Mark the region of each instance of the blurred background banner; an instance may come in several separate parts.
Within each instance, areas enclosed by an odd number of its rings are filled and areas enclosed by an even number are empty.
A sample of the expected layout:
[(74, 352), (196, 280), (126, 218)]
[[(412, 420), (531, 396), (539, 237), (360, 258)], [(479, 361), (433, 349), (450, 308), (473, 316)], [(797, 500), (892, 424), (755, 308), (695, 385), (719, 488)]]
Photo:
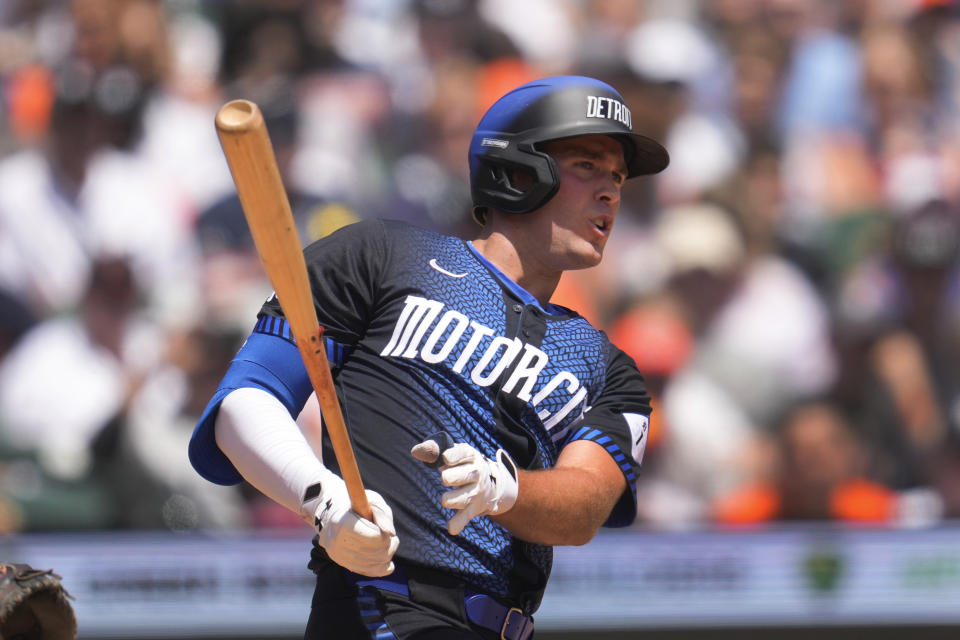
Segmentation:
[[(642, 629), (813, 628), (819, 625), (883, 630), (885, 625), (924, 626), (960, 625), (960, 525), (911, 532), (809, 525), (756, 531), (604, 533), (587, 546), (558, 548), (555, 573), (538, 617), (538, 633), (568, 631), (594, 632)], [(264, 532), (229, 536), (96, 534), (72, 536), (26, 536), (0, 544), (4, 555), (56, 566), (70, 592), (84, 638), (172, 638), (188, 636), (218, 638), (296, 637), (302, 633), (313, 588), (312, 574), (304, 566), (304, 540)]]
[[(617, 86), (631, 109), (635, 129), (665, 143), (673, 161), (661, 175), (628, 182), (602, 266), (565, 275), (552, 302), (575, 308), (635, 359), (654, 398), (651, 431), (639, 484), (638, 522), (583, 549), (561, 549), (540, 623), (632, 626), (753, 624), (768, 616), (790, 623), (960, 624), (941, 604), (958, 609), (954, 524), (960, 521), (960, 2), (948, 0), (0, 0), (0, 531), (9, 554), (29, 550), (30, 558), (2, 558), (98, 579), (124, 606), (78, 601), (81, 630), (122, 622), (141, 594), (143, 608), (176, 599), (178, 612), (151, 614), (201, 634), (221, 612), (188, 611), (183, 592), (160, 588), (189, 578), (235, 607), (229, 586), (267, 580), (278, 617), (299, 626), (310, 600), (300, 596), (309, 527), (247, 486), (218, 487), (201, 480), (186, 460), (187, 438), (269, 292), (212, 125), (217, 108), (234, 97), (257, 101), (265, 115), (302, 240), (307, 243), (354, 221), (387, 216), (466, 238), (472, 233), (466, 151), (479, 116), (501, 93), (533, 78), (558, 74), (588, 74)], [(136, 558), (156, 553), (193, 558), (140, 567), (158, 582), (122, 590)], [(243, 572), (245, 549), (259, 572), (273, 547), (288, 572), (261, 578)], [(678, 593), (703, 617), (682, 615)], [(209, 574), (177, 573), (188, 566), (204, 566)], [(319, 419), (310, 402), (299, 421)]]

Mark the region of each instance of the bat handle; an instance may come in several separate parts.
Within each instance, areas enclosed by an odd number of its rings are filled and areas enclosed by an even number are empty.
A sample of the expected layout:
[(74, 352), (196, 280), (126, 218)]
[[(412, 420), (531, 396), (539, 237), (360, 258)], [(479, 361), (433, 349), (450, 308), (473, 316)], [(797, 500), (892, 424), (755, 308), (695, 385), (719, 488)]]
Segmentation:
[(348, 491), (350, 495), (351, 502), (351, 506), (354, 512), (373, 523), (374, 521), (373, 512), (366, 495), (365, 491), (361, 489), (359, 492), (355, 491), (351, 485), (348, 485)]
[[(315, 335), (311, 339), (312, 347), (301, 348), (304, 358), (327, 428), (341, 474), (347, 488), (353, 511), (365, 519), (373, 521), (373, 513), (369, 503), (341, 411), (334, 387), (324, 344), (324, 327), (318, 324)], [(311, 353), (318, 357), (314, 358), (307, 357)]]

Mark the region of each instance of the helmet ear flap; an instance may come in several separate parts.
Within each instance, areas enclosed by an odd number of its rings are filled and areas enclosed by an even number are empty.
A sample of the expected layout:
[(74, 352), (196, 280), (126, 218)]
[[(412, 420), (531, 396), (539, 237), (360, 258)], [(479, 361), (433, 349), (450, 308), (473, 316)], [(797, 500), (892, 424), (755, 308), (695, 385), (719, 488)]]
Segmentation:
[[(531, 146), (521, 144), (523, 154), (504, 152), (498, 150), (490, 152), (480, 160), (480, 166), (475, 175), (473, 187), (473, 198), (476, 205), (489, 207), (509, 213), (527, 213), (537, 209), (548, 201), (556, 192), (559, 187), (559, 174), (554, 160), (547, 154), (534, 150)], [(517, 180), (517, 174), (521, 174), (529, 178), (529, 184), (519, 185), (519, 182), (528, 182), (528, 180)]]
[[(490, 171), (490, 177), (494, 183), (501, 185), (502, 189), (508, 194), (515, 197), (519, 197), (523, 195), (526, 189), (514, 186), (515, 178), (517, 177), (517, 173), (522, 170), (516, 169), (510, 171), (503, 165), (488, 162), (484, 163), (483, 170)], [(510, 175), (513, 174), (513, 179)]]

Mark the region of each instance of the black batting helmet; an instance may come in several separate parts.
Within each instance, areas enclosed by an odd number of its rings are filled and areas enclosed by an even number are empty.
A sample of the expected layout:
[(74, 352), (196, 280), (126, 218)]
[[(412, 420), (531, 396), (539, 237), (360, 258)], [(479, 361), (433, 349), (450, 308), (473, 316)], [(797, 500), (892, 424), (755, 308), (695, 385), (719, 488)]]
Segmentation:
[[(539, 143), (578, 136), (600, 134), (615, 137), (623, 146), (629, 178), (656, 173), (664, 169), (670, 161), (666, 150), (656, 141), (633, 132), (630, 111), (620, 94), (611, 86), (593, 78), (578, 76), (556, 76), (529, 82), (505, 94), (485, 114), (474, 132), (469, 151), (469, 161), (472, 199), (475, 207), (489, 207), (509, 213), (527, 213), (538, 209), (555, 194), (560, 184), (556, 163), (549, 155), (537, 149)], [(510, 174), (518, 170), (534, 178), (532, 186), (521, 190), (514, 185)]]

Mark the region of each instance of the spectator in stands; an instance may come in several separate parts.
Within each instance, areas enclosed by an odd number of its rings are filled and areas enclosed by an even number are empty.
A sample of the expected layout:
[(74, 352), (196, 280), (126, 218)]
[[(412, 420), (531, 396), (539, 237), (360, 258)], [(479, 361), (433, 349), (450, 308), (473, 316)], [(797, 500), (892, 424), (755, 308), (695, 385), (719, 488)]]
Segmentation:
[(717, 498), (711, 506), (711, 520), (717, 523), (735, 525), (755, 524), (780, 520), (796, 520), (807, 521), (826, 520), (870, 524), (891, 524), (899, 520), (899, 497), (896, 492), (871, 478), (868, 472), (869, 446), (859, 439), (850, 423), (832, 401), (822, 399), (802, 400), (787, 410), (773, 431), (773, 443), (763, 472), (753, 481)]
[(46, 319), (32, 328), (4, 358), (0, 372), (0, 423), (8, 457), (4, 487), (25, 513), (23, 526), (29, 530), (108, 528), (127, 524), (125, 506), (115, 501), (112, 491), (122, 485), (142, 485), (137, 476), (126, 477), (121, 483), (110, 483), (107, 471), (116, 460), (118, 435), (123, 431), (130, 400), (156, 361), (160, 343), (157, 328), (138, 315), (139, 291), (129, 262), (123, 257), (102, 256), (94, 262), (79, 312)]
[(704, 517), (710, 501), (748, 481), (764, 467), (763, 452), (772, 420), (783, 407), (804, 396), (829, 389), (836, 371), (825, 304), (804, 276), (788, 262), (774, 254), (747, 255), (744, 240), (730, 212), (715, 205), (699, 204), (665, 210), (653, 234), (671, 264), (670, 288), (685, 308), (697, 345), (690, 362), (671, 377), (664, 390), (662, 414), (669, 425), (669, 437), (664, 444), (662, 470), (675, 487), (689, 492), (693, 519)]
[(83, 294), (93, 256), (102, 253), (124, 253), (134, 257), (134, 267), (145, 283), (147, 299), (156, 312), (176, 317), (194, 304), (195, 249), (183, 206), (142, 162), (121, 148), (137, 128), (138, 111), (127, 102), (104, 102), (103, 96), (127, 96), (133, 103), (138, 99), (124, 91), (136, 88), (129, 70), (116, 68), (100, 74), (81, 64), (69, 63), (56, 76), (57, 88), (49, 134), (42, 149), (27, 148), (0, 160), (0, 283), (21, 296), (40, 317), (74, 309)]
[[(214, 392), (238, 347), (241, 333), (206, 325), (175, 333), (167, 340), (161, 361), (148, 375), (131, 399), (110, 471), (119, 486), (117, 493), (120, 501), (126, 505), (128, 527), (179, 530), (244, 528), (257, 524), (256, 513), (241, 486), (227, 487), (209, 484), (199, 477), (181, 454), (205, 406), (208, 395)], [(129, 482), (130, 477), (141, 478), (139, 483)]]
[(835, 334), (843, 365), (837, 388), (839, 398), (856, 418), (862, 433), (877, 451), (872, 464), (876, 476), (898, 491), (948, 486), (943, 475), (958, 439), (957, 417), (952, 409), (960, 397), (960, 370), (957, 365), (958, 337), (957, 263), (960, 247), (960, 217), (955, 206), (939, 199), (904, 214), (891, 229), (890, 252), (870, 256), (850, 270), (838, 290)]

